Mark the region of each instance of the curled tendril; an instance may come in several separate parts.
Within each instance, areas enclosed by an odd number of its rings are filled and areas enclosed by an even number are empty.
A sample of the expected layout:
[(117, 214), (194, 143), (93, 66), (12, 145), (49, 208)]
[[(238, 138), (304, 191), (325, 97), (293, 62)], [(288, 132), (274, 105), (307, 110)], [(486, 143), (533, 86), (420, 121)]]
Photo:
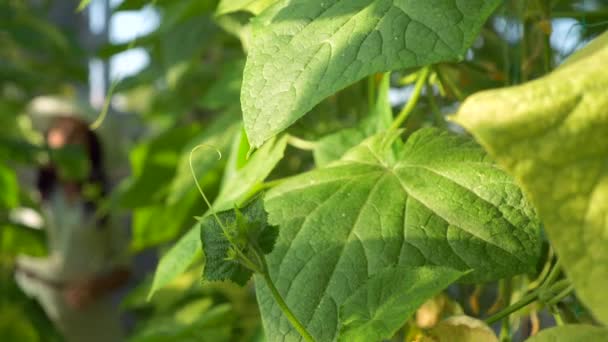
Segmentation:
[(226, 228), (217, 215), (210, 202), (206, 196), (202, 188), (199, 183), (193, 166), (192, 159), (194, 153), (200, 148), (206, 148), (214, 150), (218, 155), (218, 160), (222, 159), (222, 155), (220, 150), (213, 146), (205, 144), (199, 144), (192, 149), (189, 154), (189, 165), (193, 179), (199, 192), (204, 200), (215, 219), (226, 233)]

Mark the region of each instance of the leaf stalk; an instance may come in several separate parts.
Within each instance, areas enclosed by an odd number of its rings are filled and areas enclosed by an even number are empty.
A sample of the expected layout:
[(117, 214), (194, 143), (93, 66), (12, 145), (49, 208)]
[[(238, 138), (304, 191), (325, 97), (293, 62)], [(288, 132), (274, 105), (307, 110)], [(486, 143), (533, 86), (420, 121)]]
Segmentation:
[(266, 266), (264, 266), (264, 272), (260, 275), (262, 275), (275, 301), (279, 306), (281, 310), (294, 328), (306, 341), (312, 342), (316, 341), (308, 331), (307, 331), (305, 327), (298, 319), (288, 306), (284, 300), (282, 296), (278, 290), (275, 286), (271, 278)]
[(422, 69), (409, 100), (399, 113), (393, 122), (388, 131), (394, 131), (400, 127), (406, 120), (413, 111), (419, 99), (426, 82), (431, 70), (430, 65)]

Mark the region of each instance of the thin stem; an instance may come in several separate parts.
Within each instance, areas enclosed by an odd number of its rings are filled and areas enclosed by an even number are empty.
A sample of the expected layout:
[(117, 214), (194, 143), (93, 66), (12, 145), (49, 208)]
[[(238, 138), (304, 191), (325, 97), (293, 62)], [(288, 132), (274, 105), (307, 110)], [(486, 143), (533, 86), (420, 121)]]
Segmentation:
[(303, 324), (301, 323), (290, 309), (277, 289), (274, 284), (272, 280), (266, 266), (262, 275), (274, 299), (291, 324), (305, 340), (310, 341), (315, 341), (311, 334), (307, 331)]
[(553, 259), (553, 249), (549, 247), (548, 253), (547, 260), (537, 278), (528, 285), (528, 289), (533, 289), (539, 286), (543, 283), (552, 267)]
[(556, 262), (548, 275), (545, 280), (540, 287), (545, 288), (549, 286), (555, 282), (561, 273), (561, 268), (560, 268), (558, 263)]
[(310, 141), (303, 139), (290, 135), (289, 135), (287, 139), (287, 143), (299, 149), (304, 150), (313, 150), (316, 146), (316, 142)]
[(207, 198), (198, 181), (192, 162), (192, 157), (195, 151), (202, 147), (210, 148), (215, 150), (218, 155), (218, 159), (221, 159), (222, 156), (220, 151), (211, 146), (203, 144), (199, 144), (193, 148), (190, 152), (189, 157), (189, 166), (196, 186), (205, 202), (209, 208), (211, 210), (212, 214), (227, 236), (229, 238), (225, 227), (217, 215), (210, 202)]
[(423, 88), (430, 73), (430, 67), (428, 66), (422, 69), (411, 96), (408, 102), (399, 113), (393, 122), (388, 131), (393, 131), (397, 129), (404, 123), (415, 107), (420, 97)]
[(584, 19), (593, 20), (597, 19), (604, 18), (608, 15), (608, 10), (598, 10), (596, 11), (556, 11), (552, 13), (552, 18), (565, 18)]
[(193, 153), (198, 149), (202, 147), (210, 148), (215, 150), (218, 155), (218, 159), (221, 159), (222, 156), (220, 151), (211, 146), (203, 144), (199, 144), (193, 148), (190, 152), (189, 157), (189, 166), (196, 186), (216, 221), (221, 228), (226, 238), (230, 244), (234, 249), (243, 264), (250, 269), (255, 272), (260, 272), (259, 267), (254, 264), (240, 249), (233, 239), (232, 236), (224, 224), (219, 218), (216, 212), (213, 208), (210, 202), (206, 196), (199, 183), (193, 166), (192, 159)]
[(443, 84), (444, 88), (446, 88), (455, 96), (457, 100), (461, 102), (463, 101), (465, 97), (458, 87), (454, 84), (450, 78), (441, 71), (441, 68), (437, 67), (438, 68), (434, 68), (434, 70), (441, 83)]
[[(512, 287), (511, 279), (503, 279), (501, 282), (501, 290), (505, 305), (509, 307), (511, 303)], [(502, 319), (500, 335), (500, 341), (509, 341), (511, 337), (511, 328), (509, 318), (510, 317), (506, 316)]]
[(489, 317), (485, 320), (487, 324), (492, 324), (504, 318), (539, 299), (539, 295), (542, 293), (551, 292), (549, 293), (559, 292), (558, 296), (562, 293), (561, 291), (568, 288), (569, 284), (566, 280), (555, 282), (555, 280), (559, 277), (561, 270), (557, 262), (556, 263), (541, 286), (530, 292), (519, 300), (518, 302), (509, 306), (497, 313)]
[(376, 100), (376, 91), (377, 89), (376, 74), (373, 74), (368, 77), (367, 81), (368, 91), (368, 108), (370, 109), (374, 107)]
[(574, 289), (574, 287), (570, 284), (568, 284), (568, 286), (556, 295), (550, 300), (546, 304), (550, 306), (555, 305), (568, 296)]
[(266, 182), (260, 183), (256, 185), (253, 186), (249, 191), (245, 193), (239, 202), (237, 202), (237, 207), (241, 207), (242, 206), (246, 203), (252, 198), (260, 192), (273, 187), (281, 183), (285, 179), (277, 179), (277, 180)]
[(442, 114), (437, 105), (432, 85), (431, 85), (427, 83), (426, 88), (426, 94), (429, 105), (430, 108), (436, 123), (438, 127), (445, 128), (446, 126), (445, 118)]
[(543, 5), (544, 12), (544, 16), (539, 24), (548, 26), (543, 30), (544, 36), (543, 42), (544, 44), (544, 68), (545, 73), (549, 73), (552, 69), (553, 65), (553, 51), (551, 46), (550, 39), (552, 29), (551, 12), (551, 5), (549, 1), (544, 1), (544, 7)]
[(565, 324), (561, 314), (559, 311), (559, 309), (555, 308), (552, 312), (554, 318), (557, 326), (561, 326)]
[(487, 324), (492, 324), (499, 321), (504, 318), (526, 306), (535, 301), (538, 297), (539, 289), (536, 289), (523, 297), (517, 302), (509, 306), (497, 313), (489, 317), (485, 320)]

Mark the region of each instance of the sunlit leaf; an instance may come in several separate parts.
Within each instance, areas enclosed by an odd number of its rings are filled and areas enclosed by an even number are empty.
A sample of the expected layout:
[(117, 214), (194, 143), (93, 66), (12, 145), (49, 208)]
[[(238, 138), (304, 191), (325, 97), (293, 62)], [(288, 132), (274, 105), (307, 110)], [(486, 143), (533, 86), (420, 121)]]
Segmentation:
[(245, 68), (241, 98), (244, 120), (249, 139), (253, 147), (259, 147), (264, 141), (285, 129), (326, 97), (370, 74), (397, 69), (419, 66), (450, 60), (462, 59), (466, 50), (473, 41), (485, 20), (502, 1), (496, 0), (432, 1), (378, 0), (283, 0), (264, 11), (252, 24), (252, 41)]
[(558, 69), (547, 76), (520, 86), (479, 93), (466, 100), (455, 119), (473, 134), (480, 142), (518, 182), (529, 195), (530, 199), (538, 210), (550, 240), (568, 277), (574, 285), (578, 296), (593, 312), (600, 321), (608, 322), (608, 292), (604, 291), (608, 283), (608, 221), (608, 139), (608, 98), (605, 91), (608, 87), (608, 69), (604, 66), (608, 57), (608, 45), (589, 56)]
[[(266, 194), (265, 201), (270, 223), (281, 227), (275, 250), (267, 257), (272, 279), (296, 315), (318, 340), (333, 340), (338, 332), (338, 308), (377, 271), (392, 265), (408, 266), (437, 265), (461, 271), (473, 271), (463, 277), (463, 281), (489, 281), (533, 270), (540, 253), (539, 223), (530, 207), (512, 180), (492, 162), (478, 145), (464, 137), (434, 129), (425, 129), (414, 133), (396, 153), (384, 147), (385, 135), (372, 137), (350, 151), (339, 161), (320, 169), (299, 175), (283, 182)], [(256, 281), (266, 331), (270, 340), (297, 339), (297, 334), (283, 317), (264, 284)]]

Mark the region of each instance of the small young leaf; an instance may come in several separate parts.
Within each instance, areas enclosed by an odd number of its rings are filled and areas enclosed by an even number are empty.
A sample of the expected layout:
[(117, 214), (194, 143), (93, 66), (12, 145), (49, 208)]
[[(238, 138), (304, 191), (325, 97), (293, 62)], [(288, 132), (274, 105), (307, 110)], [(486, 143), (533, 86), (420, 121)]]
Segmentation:
[(283, 0), (268, 8), (252, 21), (252, 40), (244, 72), (241, 98), (245, 127), (252, 146), (259, 147), (263, 142), (283, 130), (305, 114), (324, 98), (370, 74), (392, 70), (425, 65), (443, 61), (461, 59), (473, 41), (486, 19), (501, 2), (497, 0), (429, 1), (376, 0)]
[(431, 266), (415, 267), (391, 266), (375, 274), (360, 288), (349, 297), (340, 308), (340, 320), (341, 324), (339, 341), (377, 341), (392, 337), (396, 331), (401, 327), (420, 305), (458, 279), (464, 272), (442, 267)]
[(606, 214), (608, 209), (608, 98), (605, 93), (608, 88), (608, 69), (605, 65), (608, 58), (608, 45), (606, 41), (602, 50), (594, 43), (592, 55), (581, 51), (581, 59), (558, 69), (545, 77), (520, 86), (484, 92), (474, 95), (465, 101), (455, 119), (473, 134), (506, 170), (510, 172), (529, 195), (539, 212), (550, 240), (568, 277), (572, 282), (580, 299), (601, 322), (608, 323), (608, 292), (604, 290), (608, 285), (608, 222)]
[[(254, 272), (244, 266), (239, 262), (231, 244), (225, 235), (223, 230), (212, 214), (201, 220), (201, 238), (204, 256), (205, 256), (205, 265), (203, 273), (204, 280), (215, 281), (229, 280), (244, 286)], [(235, 214), (232, 210), (216, 214), (229, 230), (229, 233), (236, 235)]]
[[(253, 273), (251, 269), (245, 267), (239, 258), (237, 250), (252, 260), (256, 260), (254, 254), (260, 251), (264, 254), (271, 252), (278, 234), (277, 227), (267, 225), (266, 215), (261, 198), (241, 209), (237, 209), (221, 212), (217, 215), (224, 228), (217, 221), (214, 215), (209, 215), (201, 220), (201, 237), (203, 252), (205, 259), (205, 266), (203, 274), (203, 278), (210, 281), (223, 280), (229, 280), (244, 286)], [(225, 234), (230, 234), (230, 240)], [(237, 245), (232, 245), (231, 241)]]
[(588, 325), (576, 324), (568, 325), (555, 327), (543, 330), (534, 336), (526, 340), (526, 342), (581, 342), (585, 341), (594, 342), (608, 342), (608, 328)]

